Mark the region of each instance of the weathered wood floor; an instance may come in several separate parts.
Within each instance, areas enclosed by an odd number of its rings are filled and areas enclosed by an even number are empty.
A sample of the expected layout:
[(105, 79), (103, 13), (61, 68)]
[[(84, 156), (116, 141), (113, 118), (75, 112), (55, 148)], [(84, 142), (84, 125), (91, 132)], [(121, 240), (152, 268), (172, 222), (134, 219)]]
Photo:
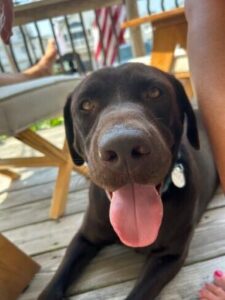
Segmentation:
[[(87, 202), (87, 196), (88, 182), (83, 178), (75, 174), (72, 176), (70, 192), (65, 217), (57, 222), (48, 219), (48, 213), (50, 201), (56, 175), (56, 170), (52, 168), (41, 169), (21, 169), (22, 178), (18, 181), (12, 183), (5, 177), (0, 177), (0, 231), (28, 254), (32, 256), (42, 267), (30, 286), (18, 300), (35, 300), (38, 294), (44, 287), (55, 271), (70, 240), (80, 225)], [(162, 292), (158, 299), (163, 300), (192, 300), (197, 299), (199, 289), (206, 280), (211, 280), (214, 269), (225, 269), (225, 198), (219, 189), (195, 232), (192, 242), (188, 258), (185, 265), (176, 277)], [(79, 300), (112, 300), (123, 300), (131, 289), (144, 261), (143, 256), (121, 246), (114, 246), (106, 249), (99, 255), (87, 269), (77, 285), (72, 287), (68, 294), (70, 299)], [(31, 151), (13, 139), (9, 139), (6, 143), (0, 145), (0, 157), (20, 153), (27, 156)], [(63, 130), (61, 126), (55, 129), (41, 132), (58, 145), (63, 141)]]

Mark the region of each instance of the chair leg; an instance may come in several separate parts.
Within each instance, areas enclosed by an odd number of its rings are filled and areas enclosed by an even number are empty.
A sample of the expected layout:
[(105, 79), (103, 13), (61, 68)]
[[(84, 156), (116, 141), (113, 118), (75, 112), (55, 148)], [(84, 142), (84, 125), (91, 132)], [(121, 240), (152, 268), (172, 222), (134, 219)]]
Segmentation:
[(171, 27), (167, 27), (163, 28), (159, 27), (159, 29), (156, 25), (153, 37), (153, 46), (151, 58), (151, 62), (150, 64), (155, 67), (159, 68), (164, 71), (170, 71), (174, 60), (174, 52), (176, 45), (176, 41), (174, 35), (174, 30), (173, 26)]
[(53, 194), (50, 211), (49, 217), (52, 219), (57, 219), (63, 215), (65, 209), (68, 196), (69, 186), (71, 175), (71, 173), (73, 169), (73, 165), (71, 161), (61, 165), (59, 168), (58, 174)]
[(21, 176), (21, 175), (15, 172), (8, 169), (2, 169), (0, 170), (0, 174), (1, 174), (5, 176), (9, 177), (13, 180), (16, 180), (20, 178)]
[(54, 190), (51, 204), (50, 213), (49, 215), (51, 219), (57, 219), (63, 215), (65, 210), (67, 200), (68, 196), (69, 186), (71, 175), (72, 170), (73, 172), (73, 163), (68, 150), (67, 142), (65, 140), (63, 149), (64, 157), (66, 158), (66, 162), (61, 164), (59, 167), (58, 174)]
[(192, 99), (194, 95), (193, 85), (192, 84), (190, 74), (189, 72), (178, 72), (174, 74), (176, 78), (180, 80), (183, 85), (186, 92), (190, 100), (191, 99)]
[(154, 29), (153, 42), (152, 56), (151, 63), (152, 66), (157, 67), (166, 72), (170, 71), (174, 62), (174, 53), (175, 49), (178, 44), (182, 47), (186, 49), (187, 23), (178, 21), (173, 24), (168, 21), (168, 24), (155, 21), (153, 25)]
[(49, 159), (58, 161), (58, 174), (52, 198), (50, 211), (49, 216), (53, 219), (57, 219), (63, 215), (66, 205), (69, 187), (70, 178), (73, 167), (72, 161), (69, 154), (66, 142), (62, 150), (58, 148), (35, 133), (28, 129), (17, 135), (16, 137), (23, 142), (42, 153)]
[(54, 191), (53, 194), (50, 212), (49, 214), (51, 219), (56, 219), (63, 215), (65, 209), (69, 187), (69, 184), (72, 170), (75, 171), (87, 177), (88, 177), (88, 171), (86, 166), (78, 167), (74, 166), (68, 150), (67, 144), (65, 141), (63, 149), (60, 149), (49, 142), (37, 134), (28, 129), (27, 129), (17, 135), (16, 138), (24, 143), (37, 150), (45, 156), (40, 157), (36, 157), (17, 159), (1, 159), (0, 162), (0, 168), (1, 166), (0, 172), (12, 177), (14, 177), (14, 179), (19, 178), (14, 174), (17, 174), (7, 170), (8, 165), (18, 166), (21, 167), (25, 163), (26, 163), (25, 167), (30, 166), (40, 167), (43, 166), (57, 166), (59, 169)]
[(1, 294), (0, 295), (0, 299), (9, 300), (16, 300), (23, 291), (28, 285), (40, 268), (38, 264), (23, 252), (17, 248), (14, 244), (7, 239), (1, 234), (0, 235), (0, 290)]

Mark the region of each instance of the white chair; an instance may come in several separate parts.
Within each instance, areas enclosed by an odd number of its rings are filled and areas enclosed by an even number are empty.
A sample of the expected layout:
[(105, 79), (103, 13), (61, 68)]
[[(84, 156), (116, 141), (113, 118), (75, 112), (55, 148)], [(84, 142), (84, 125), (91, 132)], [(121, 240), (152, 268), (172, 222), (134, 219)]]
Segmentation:
[(8, 136), (12, 136), (43, 154), (41, 157), (32, 157), (0, 158), (0, 173), (15, 179), (19, 178), (18, 174), (11, 170), (10, 167), (44, 167), (54, 166), (58, 167), (58, 174), (55, 187), (53, 194), (50, 212), (50, 218), (56, 219), (63, 215), (67, 198), (70, 176), (73, 169), (83, 175), (87, 176), (87, 169), (84, 167), (78, 167), (74, 166), (71, 159), (65, 141), (63, 149), (57, 147), (36, 133), (28, 129), (32, 124), (43, 119), (49, 118), (62, 113), (65, 102), (68, 95), (74, 89), (81, 79), (77, 76), (65, 75), (58, 76), (52, 76), (13, 85), (6, 86), (0, 88), (0, 133)]

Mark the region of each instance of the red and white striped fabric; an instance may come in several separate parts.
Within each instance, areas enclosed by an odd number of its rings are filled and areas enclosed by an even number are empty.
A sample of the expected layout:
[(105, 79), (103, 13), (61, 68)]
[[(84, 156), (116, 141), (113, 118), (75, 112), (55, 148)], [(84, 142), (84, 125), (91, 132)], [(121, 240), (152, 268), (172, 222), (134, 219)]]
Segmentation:
[(94, 36), (94, 58), (98, 66), (99, 67), (112, 65), (114, 62), (118, 53), (118, 45), (124, 43), (123, 34), (124, 36), (124, 29), (121, 29), (121, 24), (126, 18), (126, 9), (124, 5), (117, 5), (113, 6), (96, 10), (96, 17), (93, 30)]

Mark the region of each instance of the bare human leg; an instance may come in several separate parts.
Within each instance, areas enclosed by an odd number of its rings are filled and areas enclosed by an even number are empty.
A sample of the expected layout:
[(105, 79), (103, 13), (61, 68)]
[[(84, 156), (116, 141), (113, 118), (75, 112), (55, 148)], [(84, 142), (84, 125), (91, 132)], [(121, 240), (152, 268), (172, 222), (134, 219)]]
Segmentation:
[(29, 80), (45, 76), (51, 75), (52, 73), (52, 68), (56, 58), (57, 54), (57, 49), (54, 40), (49, 40), (48, 43), (45, 53), (38, 63), (21, 73), (5, 74), (6, 73), (0, 74), (0, 86), (8, 85), (26, 81)]
[[(188, 50), (190, 66), (201, 113), (206, 126), (214, 154), (222, 186), (225, 193), (225, 34), (224, 30), (225, 26), (225, 20), (224, 16), (225, 8), (225, 0), (219, 0), (215, 1), (207, 0), (185, 0), (185, 10), (188, 23)], [(199, 292), (199, 299), (204, 300), (225, 300), (225, 275), (220, 271), (214, 272), (214, 281), (205, 285)]]
[(225, 106), (225, 30), (225, 20), (224, 16), (225, 8), (225, 0), (219, 0), (215, 1), (207, 0), (186, 0), (185, 4), (185, 8), (188, 25), (188, 50), (190, 66), (200, 108), (211, 142), (222, 186), (225, 193)]

